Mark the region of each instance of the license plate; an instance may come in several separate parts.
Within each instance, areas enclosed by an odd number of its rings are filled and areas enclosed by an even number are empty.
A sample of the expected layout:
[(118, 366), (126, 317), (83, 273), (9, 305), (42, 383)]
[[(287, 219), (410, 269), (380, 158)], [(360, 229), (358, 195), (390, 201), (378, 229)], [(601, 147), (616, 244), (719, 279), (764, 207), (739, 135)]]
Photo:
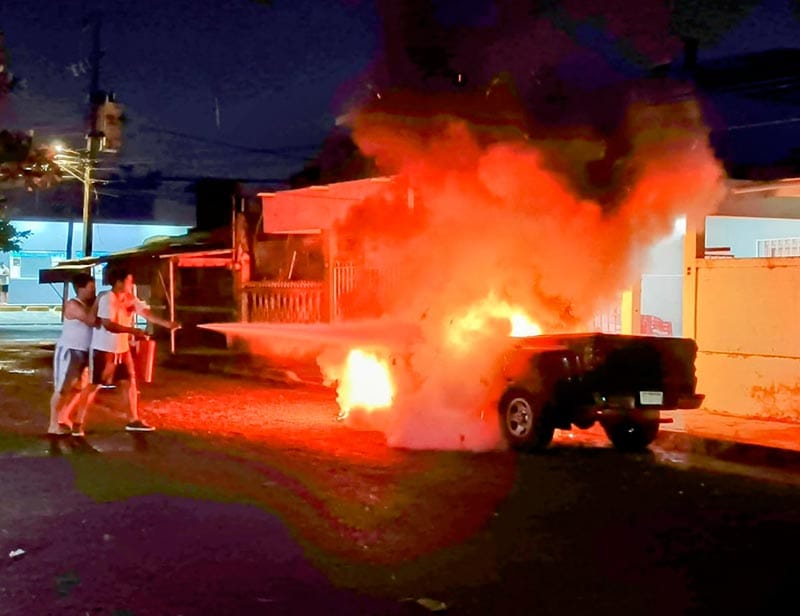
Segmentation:
[(663, 405), (663, 392), (657, 391), (640, 391), (639, 396), (641, 406), (642, 405)]

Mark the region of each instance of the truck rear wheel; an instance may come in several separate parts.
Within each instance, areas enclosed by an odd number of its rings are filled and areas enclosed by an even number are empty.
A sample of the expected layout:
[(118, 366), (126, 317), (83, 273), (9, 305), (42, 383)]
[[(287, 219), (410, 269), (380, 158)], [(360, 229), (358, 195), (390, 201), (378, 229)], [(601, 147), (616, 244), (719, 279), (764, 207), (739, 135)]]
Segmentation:
[(552, 440), (554, 435), (554, 426), (547, 416), (547, 404), (524, 390), (511, 390), (504, 395), (500, 403), (499, 416), (502, 433), (511, 447), (517, 450), (526, 451), (540, 451), (546, 448)]
[(655, 420), (651, 419), (647, 419), (638, 421), (626, 420), (603, 426), (605, 432), (616, 449), (623, 451), (641, 451), (648, 447), (655, 439), (659, 430), (659, 422), (657, 418)]

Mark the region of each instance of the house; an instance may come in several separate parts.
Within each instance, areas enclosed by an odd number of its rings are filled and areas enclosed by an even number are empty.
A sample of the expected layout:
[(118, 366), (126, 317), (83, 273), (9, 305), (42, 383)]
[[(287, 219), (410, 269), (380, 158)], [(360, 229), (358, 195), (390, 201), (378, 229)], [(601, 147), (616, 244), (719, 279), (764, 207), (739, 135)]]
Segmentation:
[(349, 248), (353, 242), (339, 231), (337, 222), (343, 218), (351, 207), (379, 194), (389, 188), (400, 191), (413, 206), (413, 194), (402, 187), (392, 177), (379, 177), (275, 192), (259, 193), (261, 201), (261, 226), (253, 244), (253, 257), (248, 279), (242, 283), (240, 313), (244, 322), (264, 321), (302, 323), (329, 322), (357, 316), (378, 316), (369, 314), (369, 303), (357, 294), (378, 281), (375, 272), (357, 258)]

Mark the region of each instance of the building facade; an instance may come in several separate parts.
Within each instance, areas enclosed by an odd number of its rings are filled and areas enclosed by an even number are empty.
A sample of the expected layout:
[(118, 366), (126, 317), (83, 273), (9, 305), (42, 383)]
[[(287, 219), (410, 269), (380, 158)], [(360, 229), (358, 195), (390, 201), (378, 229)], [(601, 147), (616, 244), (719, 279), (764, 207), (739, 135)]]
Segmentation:
[[(20, 252), (0, 253), (0, 263), (5, 263), (10, 269), (9, 305), (62, 305), (63, 286), (56, 284), (51, 285), (39, 284), (39, 270), (52, 267), (67, 259), (67, 249), (69, 226), (67, 222), (39, 220), (12, 220), (12, 224), (20, 231), (30, 231), (31, 235), (22, 243)], [(93, 225), (94, 255), (103, 255), (141, 245), (152, 238), (185, 234), (189, 227), (173, 225), (97, 223)], [(82, 252), (83, 224), (75, 223), (72, 230), (72, 258), (79, 258), (83, 256)]]

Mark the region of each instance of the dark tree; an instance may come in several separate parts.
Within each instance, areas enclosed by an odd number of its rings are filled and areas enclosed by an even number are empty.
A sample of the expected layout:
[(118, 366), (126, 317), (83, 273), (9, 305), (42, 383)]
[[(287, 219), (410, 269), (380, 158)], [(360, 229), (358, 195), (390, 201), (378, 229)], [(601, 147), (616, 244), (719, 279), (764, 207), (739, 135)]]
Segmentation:
[(684, 41), (696, 41), (699, 47), (716, 43), (748, 16), (759, 3), (759, 0), (715, 0), (711, 3), (707, 0), (672, 0), (671, 5), (671, 30)]
[(32, 233), (29, 231), (20, 232), (10, 223), (3, 208), (0, 208), (0, 252), (19, 251), (20, 249), (21, 241), (28, 237)]
[(21, 184), (32, 190), (36, 188), (48, 188), (59, 182), (61, 178), (61, 171), (54, 160), (52, 151), (48, 148), (34, 148), (32, 137), (25, 133), (2, 130), (0, 134), (0, 183)]

